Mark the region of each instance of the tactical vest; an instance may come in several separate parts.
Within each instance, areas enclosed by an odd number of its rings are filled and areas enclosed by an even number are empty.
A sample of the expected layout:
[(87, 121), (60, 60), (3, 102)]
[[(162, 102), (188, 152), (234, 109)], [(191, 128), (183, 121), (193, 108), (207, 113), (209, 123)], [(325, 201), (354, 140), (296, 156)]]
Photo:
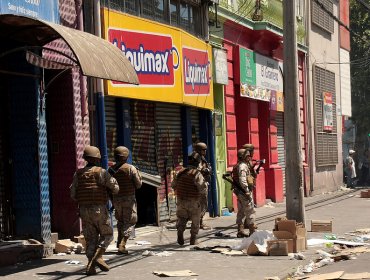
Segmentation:
[(78, 185), (76, 189), (76, 197), (79, 205), (91, 205), (106, 204), (108, 200), (107, 189), (103, 186), (98, 185), (98, 181), (97, 178), (102, 170), (102, 168), (98, 167), (91, 167), (93, 168), (86, 169), (84, 168), (77, 171)]
[(240, 163), (239, 161), (233, 168), (232, 173), (232, 178), (235, 183), (239, 184), (239, 173), (238, 171)]
[(132, 196), (135, 195), (135, 186), (132, 180), (129, 176), (129, 173), (131, 165), (127, 163), (124, 163), (118, 170), (114, 175), (114, 177), (117, 181), (119, 186), (119, 193), (113, 196), (117, 198), (122, 197)]
[(180, 171), (180, 172), (177, 178), (177, 183), (176, 188), (177, 196), (180, 198), (199, 198), (200, 194), (197, 187), (194, 183), (195, 176), (198, 174), (199, 170), (195, 169), (187, 169)]

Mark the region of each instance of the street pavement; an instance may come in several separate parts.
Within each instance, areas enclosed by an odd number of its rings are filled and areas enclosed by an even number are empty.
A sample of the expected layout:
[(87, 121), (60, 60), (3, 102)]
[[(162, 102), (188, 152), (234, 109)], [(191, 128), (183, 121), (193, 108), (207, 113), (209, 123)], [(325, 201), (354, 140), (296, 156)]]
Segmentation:
[[(111, 244), (104, 256), (111, 268), (110, 272), (102, 272), (98, 269), (98, 274), (90, 277), (94, 278), (142, 280), (160, 279), (152, 271), (167, 271), (190, 270), (199, 275), (186, 277), (171, 277), (175, 280), (246, 279), (250, 280), (269, 279), (266, 277), (277, 277), (274, 279), (287, 279), (301, 267), (307, 267), (310, 261), (318, 258), (317, 249), (325, 250), (325, 244), (303, 250), (304, 260), (292, 259), (288, 256), (250, 256), (246, 255), (228, 256), (218, 253), (213, 253), (208, 250), (195, 250), (193, 246), (189, 246), (189, 228), (185, 233), (185, 246), (179, 246), (176, 242), (176, 231), (173, 222), (160, 227), (145, 227), (136, 229), (136, 237), (128, 241), (128, 248), (130, 253), (128, 256), (116, 255), (115, 243)], [(360, 189), (341, 189), (336, 192), (305, 198), (306, 214), (305, 218), (308, 238), (324, 238), (327, 233), (317, 232), (310, 232), (310, 220), (333, 220), (333, 233), (337, 237), (353, 238), (347, 233), (362, 228), (370, 228), (370, 199), (360, 198)], [(5, 279), (81, 279), (85, 278), (86, 258), (82, 253), (62, 256), (55, 255), (41, 260), (34, 260), (12, 266), (0, 268), (0, 275)], [(207, 218), (207, 223), (211, 226), (211, 230), (201, 230), (198, 246), (204, 248), (218, 246), (235, 246), (241, 243), (242, 239), (236, 237), (235, 213), (230, 216), (225, 216), (214, 218)], [(370, 253), (364, 253), (351, 260), (336, 262), (320, 268), (306, 275), (342, 270), (348, 272), (370, 272)], [(272, 230), (276, 216), (285, 216), (286, 203), (270, 203), (256, 209), (259, 230)], [(73, 260), (77, 264), (67, 264)], [(136, 245), (140, 242), (144, 245)]]

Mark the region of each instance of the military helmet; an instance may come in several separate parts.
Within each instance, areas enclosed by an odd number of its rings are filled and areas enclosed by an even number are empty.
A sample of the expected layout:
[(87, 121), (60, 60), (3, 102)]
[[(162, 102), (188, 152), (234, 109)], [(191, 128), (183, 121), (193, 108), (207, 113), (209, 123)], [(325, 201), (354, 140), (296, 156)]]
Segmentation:
[(117, 146), (119, 147), (115, 148), (114, 152), (114, 156), (117, 157), (122, 157), (126, 159), (128, 158), (129, 154), (129, 149), (123, 146)]
[(206, 150), (207, 149), (207, 145), (206, 144), (202, 142), (199, 142), (195, 144), (194, 149), (195, 151), (200, 152), (203, 150)]
[(101, 159), (101, 155), (99, 149), (97, 147), (93, 146), (87, 146), (84, 148), (83, 157), (84, 158), (92, 158)]
[(254, 149), (254, 145), (249, 143), (245, 144), (244, 144), (242, 148), (249, 151), (253, 151)]
[(245, 154), (245, 149), (239, 149), (237, 153), (238, 160), (242, 160), (244, 158)]

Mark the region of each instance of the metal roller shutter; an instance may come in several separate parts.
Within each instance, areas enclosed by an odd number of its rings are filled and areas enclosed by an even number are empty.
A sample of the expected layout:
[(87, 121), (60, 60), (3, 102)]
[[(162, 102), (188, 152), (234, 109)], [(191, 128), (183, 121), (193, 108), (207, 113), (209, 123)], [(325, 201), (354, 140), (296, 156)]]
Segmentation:
[(131, 107), (131, 131), (132, 153), (132, 164), (140, 169), (141, 172), (147, 173), (153, 175), (158, 175), (158, 170), (157, 166), (155, 142), (155, 110), (154, 103), (145, 101), (136, 100), (132, 100), (130, 105)]
[(0, 129), (0, 233), (5, 233), (5, 208), (4, 210), (5, 204), (5, 183), (4, 172), (3, 155), (2, 134)]
[(199, 110), (196, 108), (191, 108), (190, 112), (191, 116), (192, 134), (192, 139), (193, 143), (198, 142), (196, 141), (200, 139), (199, 130)]
[(170, 220), (176, 216), (176, 200), (171, 185), (172, 178), (175, 170), (179, 168), (183, 161), (182, 148), (181, 117), (181, 107), (178, 105), (163, 103), (156, 103), (156, 113), (157, 155), (158, 168), (162, 181), (162, 185), (159, 190), (159, 217), (160, 221)]
[(114, 160), (114, 149), (116, 148), (117, 144), (117, 130), (116, 113), (115, 98), (113, 97), (105, 97), (104, 102), (105, 100), (105, 109), (106, 125), (106, 129), (108, 160), (111, 162), (115, 161)]
[(278, 162), (282, 169), (283, 177), (283, 189), (284, 195), (286, 190), (285, 177), (285, 157), (284, 128), (284, 113), (282, 112), (277, 112), (276, 115), (277, 136), (278, 156)]

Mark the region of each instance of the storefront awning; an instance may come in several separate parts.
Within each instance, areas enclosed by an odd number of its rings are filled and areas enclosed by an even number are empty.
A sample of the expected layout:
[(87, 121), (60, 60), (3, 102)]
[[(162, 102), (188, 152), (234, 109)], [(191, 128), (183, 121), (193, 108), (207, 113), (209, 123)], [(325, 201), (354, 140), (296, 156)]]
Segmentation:
[(130, 62), (116, 46), (105, 40), (89, 33), (84, 32), (56, 24), (33, 18), (23, 16), (8, 14), (4, 14), (0, 16), (0, 36), (1, 40), (14, 40), (32, 47), (38, 46), (43, 47), (48, 43), (56, 39), (63, 39), (71, 49), (75, 56), (76, 62), (84, 75), (99, 78), (133, 84), (140, 84), (136, 72)]

